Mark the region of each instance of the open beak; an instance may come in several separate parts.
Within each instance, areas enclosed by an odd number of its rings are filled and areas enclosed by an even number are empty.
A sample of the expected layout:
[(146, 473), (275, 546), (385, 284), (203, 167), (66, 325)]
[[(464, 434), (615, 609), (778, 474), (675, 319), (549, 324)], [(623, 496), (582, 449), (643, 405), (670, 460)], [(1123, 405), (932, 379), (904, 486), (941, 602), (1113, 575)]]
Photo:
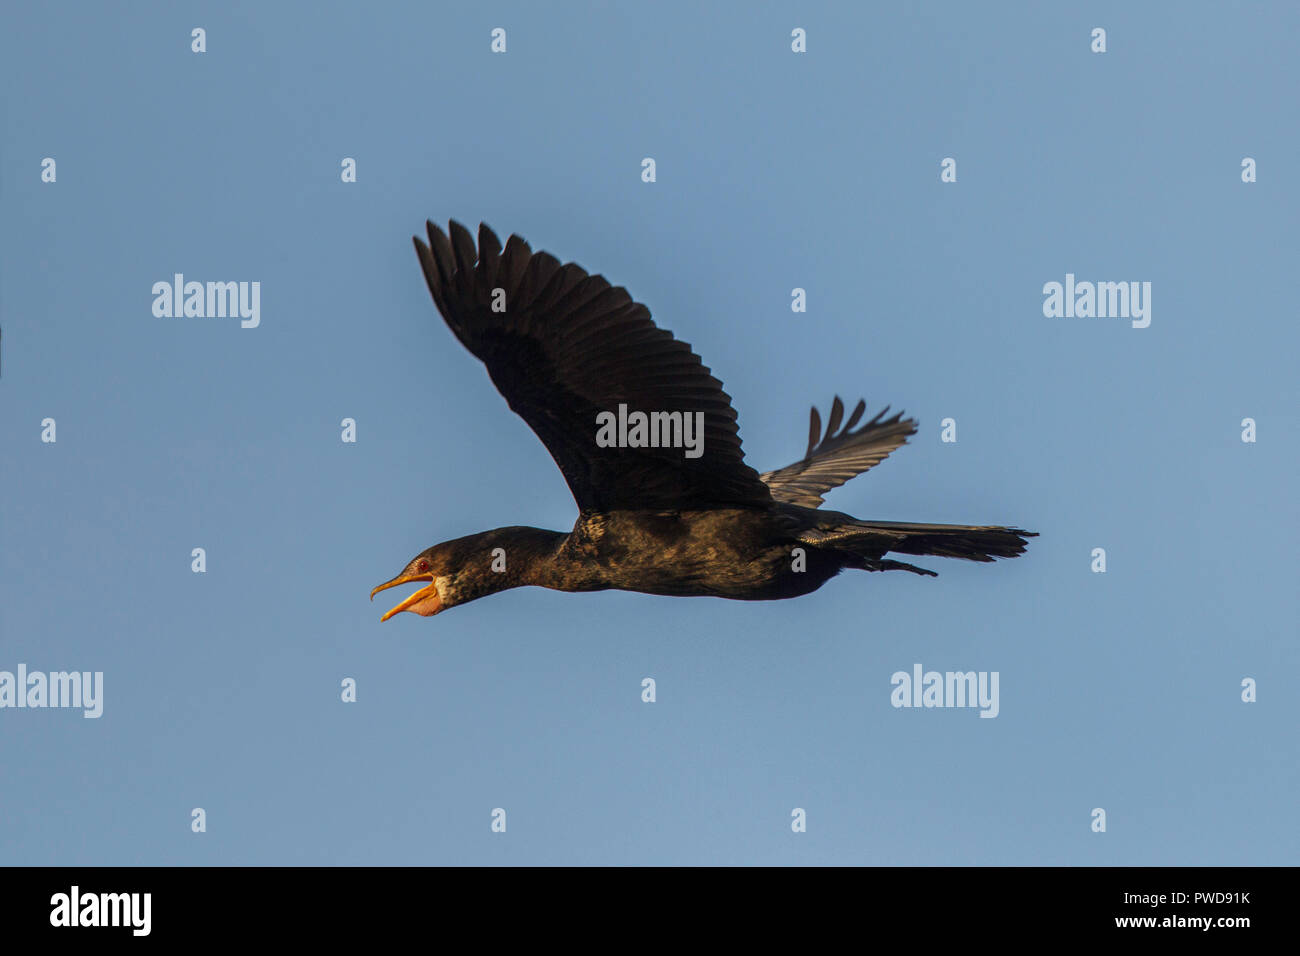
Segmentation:
[[(410, 611), (423, 616), (431, 616), (442, 610), (442, 602), (435, 584), (431, 583), (417, 591), (384, 614), (381, 619), (382, 623), (402, 611)], [(372, 591), (370, 597), (371, 601), (378, 592), (400, 585), (420, 581), (432, 582), (434, 576), (430, 573), (401, 575), (378, 586)]]

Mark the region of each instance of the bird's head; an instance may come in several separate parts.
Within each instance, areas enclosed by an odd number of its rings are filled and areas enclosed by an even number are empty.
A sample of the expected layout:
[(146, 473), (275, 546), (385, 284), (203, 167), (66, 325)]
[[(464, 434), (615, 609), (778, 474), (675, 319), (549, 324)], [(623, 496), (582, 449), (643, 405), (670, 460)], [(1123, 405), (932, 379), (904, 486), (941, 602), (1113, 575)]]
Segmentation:
[[(403, 611), (410, 611), (426, 617), (496, 592), (530, 583), (549, 584), (548, 579), (534, 580), (533, 572), (540, 569), (544, 573), (546, 560), (565, 537), (559, 533), (524, 527), (508, 527), (470, 535), (433, 546), (415, 556), (397, 576), (371, 591), (371, 600), (380, 591), (408, 583), (421, 582), (426, 584), (382, 616), (384, 621)], [(534, 564), (541, 558), (543, 565)]]
[(426, 586), (416, 591), (384, 614), (380, 621), (385, 621), (402, 611), (410, 611), (423, 616), (431, 616), (456, 604), (454, 584), (459, 557), (455, 555), (453, 546), (458, 542), (447, 542), (427, 549), (414, 557), (397, 576), (373, 589), (370, 596), (372, 602), (375, 594), (387, 589), (412, 582), (428, 582)]

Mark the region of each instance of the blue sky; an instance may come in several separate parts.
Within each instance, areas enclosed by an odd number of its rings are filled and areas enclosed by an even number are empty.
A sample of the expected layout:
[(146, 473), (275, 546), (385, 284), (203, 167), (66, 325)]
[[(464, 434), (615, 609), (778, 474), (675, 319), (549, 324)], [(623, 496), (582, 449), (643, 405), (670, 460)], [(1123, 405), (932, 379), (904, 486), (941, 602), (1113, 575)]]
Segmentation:
[[(0, 263), (0, 669), (103, 671), (105, 713), (0, 709), (0, 862), (26, 864), (1293, 864), (1297, 862), (1296, 407), (1297, 130), (1288, 108), (1300, 77), (1292, 46), (1300, 15), (1292, 4), (902, 6), (439, 4), (26, 6), (3, 13)], [(489, 224), (620, 283), (702, 356), (735, 400), (749, 462), (766, 471), (802, 453), (809, 405), (840, 396), (908, 410), (921, 431), (883, 465), (829, 496), (829, 507), (877, 519), (1016, 524), (1042, 533), (1023, 558), (990, 566), (924, 558), (940, 578), (847, 572), (810, 597), (775, 604), (517, 589), (426, 620), (405, 614), (383, 625), (367, 593), (431, 543), (513, 523), (568, 530), (576, 509), (549, 456), (435, 314), (410, 244), (425, 218)], [(891, 674), (914, 666), (1000, 673), (1000, 714), (890, 707)], [(155, 318), (150, 288), (178, 272), (197, 280), (261, 282), (261, 321)], [(1079, 279), (1152, 282), (1152, 323), (1043, 317), (1043, 283)], [(342, 157), (357, 159), (357, 183), (340, 182)], [(792, 28), (807, 30), (807, 54), (790, 52)], [(1092, 28), (1107, 29), (1107, 53), (1090, 52)], [(489, 51), (492, 28), (507, 30), (507, 53)], [(792, 288), (807, 289), (808, 312), (791, 312)], [(191, 28), (206, 29), (207, 52), (191, 53)], [(957, 160), (957, 182), (939, 182), (944, 157)], [(1258, 182), (1241, 182), (1242, 158), (1257, 160)], [(341, 419), (356, 419), (357, 443), (340, 441)], [(1258, 702), (1241, 702), (1242, 679), (1258, 681)], [(640, 701), (642, 678), (657, 680), (657, 702)], [(1107, 573), (1089, 570), (1095, 547), (1107, 549)], [(790, 831), (794, 807), (807, 810), (807, 833)], [(345, 677), (357, 680), (357, 703), (340, 702)], [(507, 833), (490, 832), (495, 807), (507, 810)], [(946, 417), (957, 420), (957, 443), (939, 441)], [(641, 182), (642, 158), (655, 158), (657, 182)], [(191, 832), (192, 808), (206, 810), (207, 832)]]

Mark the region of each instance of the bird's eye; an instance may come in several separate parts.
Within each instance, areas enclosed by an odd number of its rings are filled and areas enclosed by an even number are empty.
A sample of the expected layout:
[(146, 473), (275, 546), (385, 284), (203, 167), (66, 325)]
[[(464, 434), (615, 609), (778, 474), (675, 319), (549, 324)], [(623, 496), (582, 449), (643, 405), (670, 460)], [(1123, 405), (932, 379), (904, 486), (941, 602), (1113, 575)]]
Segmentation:
[(427, 572), (429, 568), (429, 563), (425, 560), (421, 560), (418, 565), (417, 571), (421, 573)]

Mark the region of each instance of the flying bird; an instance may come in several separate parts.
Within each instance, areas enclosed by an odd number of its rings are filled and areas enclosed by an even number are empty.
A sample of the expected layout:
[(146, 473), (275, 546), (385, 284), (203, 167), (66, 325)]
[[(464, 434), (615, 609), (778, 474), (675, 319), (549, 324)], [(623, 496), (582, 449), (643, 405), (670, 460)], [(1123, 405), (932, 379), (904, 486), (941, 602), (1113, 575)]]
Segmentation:
[(885, 409), (864, 421), (866, 405), (860, 400), (845, 420), (841, 398), (835, 396), (824, 428), (813, 406), (806, 453), (791, 465), (761, 474), (745, 463), (732, 400), (690, 347), (654, 324), (647, 308), (597, 274), (538, 251), (513, 234), (503, 248), (492, 230), (480, 224), (477, 245), (467, 228), (452, 220), (447, 234), (429, 221), (427, 244), (415, 236), (415, 248), (434, 302), (455, 337), (484, 364), (495, 387), (549, 450), (574, 496), (579, 514), (570, 533), (518, 526), (500, 528), (437, 544), (416, 555), (399, 574), (370, 593), (410, 583), (425, 585), (383, 615), (382, 621), (406, 610), (426, 617), (496, 592), (528, 585), (575, 592), (618, 589), (668, 596), (710, 596), (742, 600), (784, 599), (811, 593), (845, 568), (872, 571), (902, 570), (933, 577), (936, 573), (886, 555), (937, 556), (984, 562), (1021, 555), (1034, 533), (1017, 528), (865, 520), (821, 508), (824, 494), (878, 464), (916, 432), (916, 421)]

